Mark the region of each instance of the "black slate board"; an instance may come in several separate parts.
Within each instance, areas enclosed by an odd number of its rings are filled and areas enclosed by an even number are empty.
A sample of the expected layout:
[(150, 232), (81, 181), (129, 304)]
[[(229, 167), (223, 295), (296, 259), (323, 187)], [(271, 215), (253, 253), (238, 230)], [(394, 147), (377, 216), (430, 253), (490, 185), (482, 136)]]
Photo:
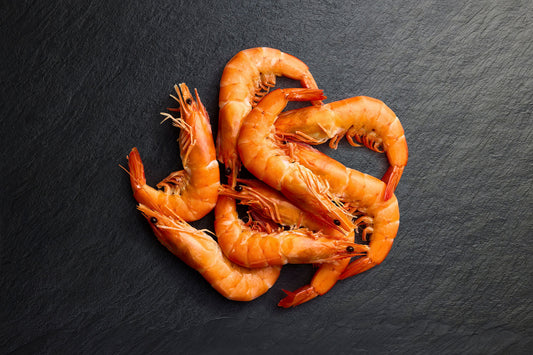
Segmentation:
[[(256, 2), (178, 1), (174, 2), (50, 1), (4, 1), (1, 6), (1, 186), (0, 353), (8, 353), (302, 353), (527, 353), (533, 349), (532, 284), (532, 182), (533, 4), (529, 1), (366, 1)], [(182, 81), (197, 88), (216, 128), (218, 83), (225, 63), (239, 50), (270, 45), (304, 60), (330, 101), (358, 95), (380, 98), (400, 116), (409, 144), (410, 160), (397, 191), (401, 215), (400, 231), (390, 254), (382, 266), (339, 283), (327, 294), (292, 310), (276, 308), (283, 289), (294, 289), (309, 282), (313, 270), (309, 265), (286, 266), (278, 283), (265, 296), (245, 304), (222, 299), (199, 275), (159, 245), (135, 207), (126, 174), (119, 168), (132, 146), (139, 147), (152, 185), (179, 167), (176, 129), (160, 123), (159, 113), (171, 105), (172, 84)], [(343, 144), (333, 155), (349, 166), (380, 177), (386, 169), (385, 157)], [(196, 227), (213, 228), (211, 215)]]

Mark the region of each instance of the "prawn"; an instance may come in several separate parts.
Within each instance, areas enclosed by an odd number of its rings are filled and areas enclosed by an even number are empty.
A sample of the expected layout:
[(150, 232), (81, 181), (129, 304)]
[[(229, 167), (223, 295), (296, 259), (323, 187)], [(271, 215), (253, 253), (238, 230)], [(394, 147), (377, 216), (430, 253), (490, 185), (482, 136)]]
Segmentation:
[(252, 228), (253, 224), (243, 222), (238, 216), (235, 199), (226, 195), (220, 195), (215, 208), (215, 233), (222, 251), (231, 261), (243, 266), (252, 268), (273, 265), (283, 265), (289, 263), (321, 263), (364, 254), (368, 249), (366, 245), (360, 245), (350, 242), (329, 238), (304, 228), (289, 230), (265, 231)]
[(338, 281), (363, 272), (381, 263), (387, 256), (391, 248), (399, 227), (399, 211), (398, 202), (394, 194), (388, 201), (384, 199), (386, 188), (385, 183), (371, 176), (349, 168), (311, 147), (300, 143), (290, 143), (285, 145), (288, 154), (297, 159), (316, 174), (328, 180), (331, 186), (330, 191), (344, 203), (345, 208), (360, 215), (355, 222), (356, 226), (362, 230), (362, 240), (369, 240), (369, 250), (365, 255), (351, 262), (344, 260), (340, 260), (334, 264), (324, 264), (315, 274), (310, 284), (303, 287), (293, 292), (285, 291), (288, 295), (280, 301), (279, 306), (286, 307), (292, 307), (324, 294)]
[(144, 167), (137, 149), (133, 148), (128, 157), (130, 180), (135, 199), (150, 208), (169, 215), (175, 213), (186, 221), (194, 221), (203, 217), (213, 209), (217, 201), (220, 182), (220, 173), (208, 114), (201, 102), (196, 89), (195, 92), (196, 100), (194, 100), (187, 86), (183, 83), (174, 87), (178, 96), (173, 98), (180, 104), (179, 110), (182, 117), (175, 118), (168, 114), (164, 114), (173, 121), (174, 125), (180, 129), (179, 141), (181, 158), (184, 170), (173, 172), (156, 186), (162, 190), (159, 190), (147, 185), (144, 171)]
[(277, 280), (281, 270), (281, 266), (273, 266), (251, 269), (237, 265), (226, 258), (215, 240), (204, 231), (196, 229), (188, 224), (176, 214), (170, 215), (164, 214), (159, 211), (153, 210), (140, 203), (138, 208), (149, 223), (160, 243), (189, 266), (198, 271), (220, 294), (228, 299), (238, 301), (250, 301), (262, 295), (270, 289)]
[(276, 122), (276, 128), (287, 137), (294, 140), (311, 144), (321, 144), (330, 139), (330, 147), (336, 149), (340, 140), (345, 136), (350, 144), (354, 146), (361, 144), (374, 151), (386, 153), (390, 165), (382, 179), (387, 185), (384, 198), (389, 199), (396, 189), (408, 159), (408, 149), (403, 128), (396, 114), (380, 100), (363, 96), (358, 96), (318, 106), (311, 106), (287, 111), (281, 114)]
[(322, 223), (329, 227), (335, 228), (344, 233), (349, 233), (354, 227), (351, 221), (351, 217), (334, 201), (334, 197), (328, 192), (329, 186), (325, 180), (316, 176), (312, 171), (297, 162), (286, 154), (276, 143), (274, 124), (281, 111), (285, 108), (289, 101), (300, 101), (319, 100), (323, 99), (322, 90), (292, 88), (294, 89), (278, 89), (266, 95), (250, 113), (242, 124), (238, 140), (238, 151), (242, 161), (247, 170), (257, 178), (280, 192), (296, 205), (306, 211), (315, 214)]
[[(288, 226), (292, 229), (303, 226), (315, 231), (319, 230), (331, 237), (337, 237), (349, 241), (354, 239), (354, 232), (344, 235), (336, 230), (325, 227), (316, 220), (313, 215), (302, 210), (293, 204), (277, 191), (257, 180), (238, 179), (238, 188), (232, 189), (225, 185), (221, 185), (220, 195), (229, 196), (239, 200), (241, 204), (249, 206), (254, 214), (281, 225)], [(350, 257), (320, 264), (309, 286), (305, 286), (293, 292), (282, 290), (288, 295), (278, 305), (286, 308), (303, 303), (326, 293), (336, 284), (340, 275), (350, 263)]]
[[(223, 71), (220, 83), (219, 102), (219, 114), (217, 144), (217, 152), (219, 161), (225, 165), (225, 172), (229, 177), (229, 183), (233, 188), (236, 184), (236, 179), (242, 165), (236, 148), (238, 136), (242, 121), (276, 82), (276, 76), (284, 76), (294, 80), (298, 80), (303, 87), (310, 88), (317, 88), (317, 85), (307, 66), (302, 61), (295, 57), (276, 49), (264, 47), (245, 49), (236, 54), (226, 65)], [(321, 101), (314, 101), (313, 104), (321, 104)]]

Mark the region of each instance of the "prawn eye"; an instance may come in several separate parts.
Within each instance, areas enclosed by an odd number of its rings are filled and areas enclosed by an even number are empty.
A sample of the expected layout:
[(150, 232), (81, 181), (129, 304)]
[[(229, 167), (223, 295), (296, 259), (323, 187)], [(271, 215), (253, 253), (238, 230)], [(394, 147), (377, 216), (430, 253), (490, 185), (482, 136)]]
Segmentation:
[(348, 246), (346, 249), (347, 252), (349, 253), (353, 253), (355, 249), (354, 248), (353, 246)]
[(228, 167), (225, 169), (225, 173), (226, 175), (230, 175), (232, 171), (230, 167)]
[(187, 104), (190, 105), (192, 104), (192, 99), (191, 98), (187, 98), (186, 101)]
[(333, 221), (335, 225), (340, 226), (341, 224), (340, 220), (336, 219)]
[(158, 221), (156, 217), (151, 217), (150, 220), (151, 223), (156, 224)]
[(236, 185), (235, 187), (235, 191), (240, 192), (244, 189), (243, 188), (241, 185)]

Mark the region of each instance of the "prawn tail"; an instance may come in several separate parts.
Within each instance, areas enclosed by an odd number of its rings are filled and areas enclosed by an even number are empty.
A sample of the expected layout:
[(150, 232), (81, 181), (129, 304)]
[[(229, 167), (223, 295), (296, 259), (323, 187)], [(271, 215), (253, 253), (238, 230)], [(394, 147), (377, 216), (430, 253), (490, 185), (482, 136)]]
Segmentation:
[(145, 176), (144, 167), (139, 153), (136, 147), (134, 147), (128, 156), (128, 162), (129, 172), (131, 184), (134, 189), (139, 189), (146, 184), (146, 180)]
[(286, 308), (294, 307), (301, 304), (316, 298), (319, 294), (312, 285), (306, 285), (294, 291), (294, 292), (282, 289), (287, 294), (278, 304), (279, 307)]
[(377, 265), (371, 258), (367, 256), (368, 257), (363, 257), (355, 260), (348, 265), (344, 271), (339, 277), (340, 280), (345, 279), (349, 277), (354, 276), (368, 270)]
[(286, 94), (286, 99), (289, 101), (317, 101), (326, 99), (327, 97), (323, 95), (323, 90), (319, 89), (309, 89), (296, 88), (292, 89), (283, 89)]
[(296, 306), (311, 300), (319, 296), (326, 294), (336, 284), (339, 279), (339, 276), (345, 269), (350, 262), (350, 258), (345, 258), (334, 262), (321, 264), (320, 267), (315, 274), (310, 284), (302, 287), (292, 292), (283, 290), (288, 295), (278, 303), (278, 306), (287, 308)]
[(384, 196), (385, 201), (392, 197), (398, 184), (404, 169), (404, 166), (399, 166), (391, 165), (386, 172), (381, 180), (385, 182), (386, 186)]

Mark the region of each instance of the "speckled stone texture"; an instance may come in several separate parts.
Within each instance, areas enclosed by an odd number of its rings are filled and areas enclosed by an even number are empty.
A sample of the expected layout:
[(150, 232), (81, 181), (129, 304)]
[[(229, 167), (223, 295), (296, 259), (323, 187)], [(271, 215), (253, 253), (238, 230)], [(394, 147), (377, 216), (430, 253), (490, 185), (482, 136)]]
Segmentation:
[[(1, 131), (0, 353), (87, 354), (135, 354), (158, 353), (201, 354), (242, 353), (367, 353), (526, 354), (533, 349), (532, 282), (532, 178), (533, 6), (531, 1), (311, 1), (307, 2), (203, 1), (18, 1), (2, 1), (0, 14)], [(381, 99), (398, 114), (405, 130), (411, 157), (397, 191), (401, 216), (400, 230), (390, 254), (383, 264), (356, 277), (340, 282), (327, 294), (292, 310), (276, 308), (283, 289), (293, 290), (309, 282), (314, 270), (310, 265), (284, 266), (280, 279), (268, 293), (251, 303), (226, 301), (197, 274), (159, 244), (135, 207), (127, 174), (120, 168), (133, 145), (140, 150), (151, 185), (180, 167), (176, 129), (158, 115), (173, 103), (169, 96), (178, 81), (197, 89), (217, 129), (218, 84), (225, 64), (238, 50), (267, 45), (297, 56), (306, 63), (330, 101), (363, 94)], [(342, 143), (337, 151), (322, 149), (352, 168), (380, 177), (388, 166), (384, 156)], [(213, 230), (213, 214), (193, 225)]]

